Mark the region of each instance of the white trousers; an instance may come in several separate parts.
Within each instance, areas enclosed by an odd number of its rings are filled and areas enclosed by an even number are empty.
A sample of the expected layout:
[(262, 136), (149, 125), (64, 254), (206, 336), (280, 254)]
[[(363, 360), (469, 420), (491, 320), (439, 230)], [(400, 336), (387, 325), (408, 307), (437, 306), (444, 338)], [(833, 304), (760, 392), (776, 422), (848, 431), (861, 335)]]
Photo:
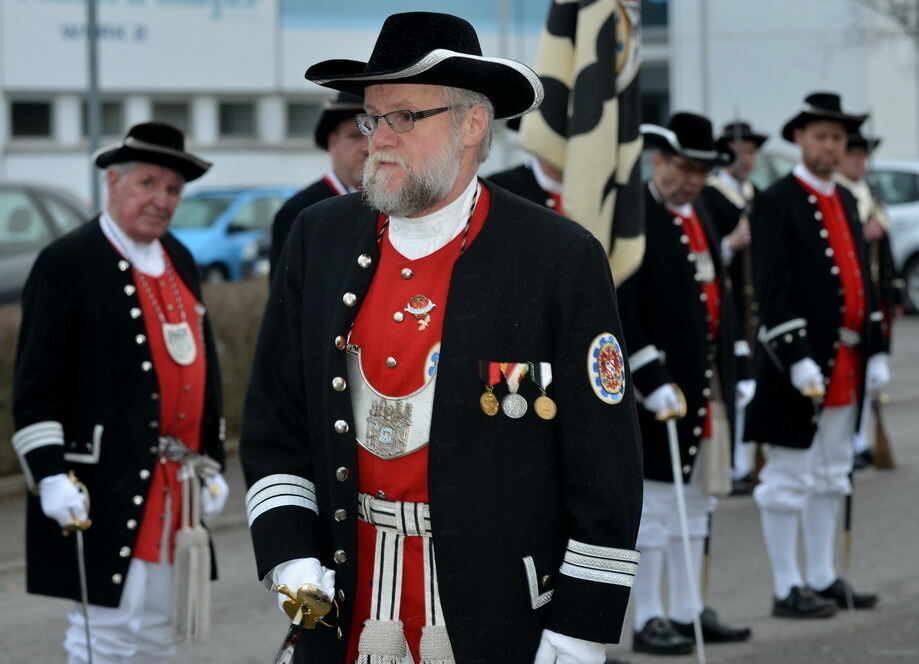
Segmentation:
[[(172, 623), (172, 565), (132, 559), (129, 568), (119, 607), (113, 608), (89, 605), (89, 618), (94, 664), (152, 664), (168, 661), (175, 653)], [(67, 616), (69, 623), (63, 645), (68, 654), (68, 664), (83, 664), (88, 661), (82, 607), (77, 603)]]
[[(673, 483), (648, 480), (643, 480), (643, 498), (641, 519), (636, 546), (639, 551), (649, 548), (666, 548), (671, 537), (681, 537), (681, 533), (677, 511), (675, 492)], [(690, 481), (684, 487), (684, 492), (690, 537), (705, 537), (708, 532), (708, 514), (714, 511), (717, 505), (717, 499), (705, 492), (702, 487), (701, 469), (703, 460), (699, 458), (694, 465)]]
[(754, 490), (754, 498), (760, 508), (769, 510), (800, 512), (811, 495), (828, 495), (845, 496), (851, 493), (850, 473), (853, 459), (852, 436), (855, 422), (856, 405), (851, 404), (841, 407), (824, 408), (820, 415), (814, 440), (808, 449), (798, 449), (775, 446), (769, 446), (766, 462), (759, 476), (760, 482)]

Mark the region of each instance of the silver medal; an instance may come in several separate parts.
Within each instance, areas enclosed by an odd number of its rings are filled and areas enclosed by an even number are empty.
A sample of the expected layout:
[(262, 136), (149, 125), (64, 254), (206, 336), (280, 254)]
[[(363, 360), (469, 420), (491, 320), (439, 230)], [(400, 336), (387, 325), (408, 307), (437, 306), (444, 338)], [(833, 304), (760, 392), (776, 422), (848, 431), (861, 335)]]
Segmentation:
[(503, 412), (509, 417), (516, 419), (523, 417), (528, 408), (526, 399), (515, 392), (507, 394), (502, 400), (501, 407)]
[(169, 355), (178, 365), (189, 366), (196, 360), (196, 346), (193, 333), (187, 320), (176, 324), (163, 322), (162, 327), (164, 342)]

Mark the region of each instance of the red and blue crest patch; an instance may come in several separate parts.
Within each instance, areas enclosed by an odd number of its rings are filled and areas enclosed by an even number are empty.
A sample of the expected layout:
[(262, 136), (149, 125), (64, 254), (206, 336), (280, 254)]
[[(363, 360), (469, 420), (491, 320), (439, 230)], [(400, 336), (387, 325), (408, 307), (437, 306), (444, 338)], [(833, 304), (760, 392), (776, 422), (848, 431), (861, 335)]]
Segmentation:
[(604, 332), (596, 337), (590, 344), (587, 359), (588, 376), (593, 391), (600, 400), (608, 404), (617, 404), (624, 398), (625, 382), (624, 360), (619, 342), (612, 333)]

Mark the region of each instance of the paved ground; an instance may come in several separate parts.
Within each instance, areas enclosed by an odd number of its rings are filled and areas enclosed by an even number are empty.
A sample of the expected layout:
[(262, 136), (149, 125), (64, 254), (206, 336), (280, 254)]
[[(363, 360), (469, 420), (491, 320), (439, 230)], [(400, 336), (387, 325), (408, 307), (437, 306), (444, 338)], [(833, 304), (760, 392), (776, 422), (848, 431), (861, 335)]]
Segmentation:
[[(919, 317), (899, 321), (895, 330), (897, 341), (893, 364), (894, 380), (889, 390), (895, 402), (885, 410), (898, 468), (893, 471), (866, 470), (856, 475), (852, 577), (859, 589), (878, 590), (882, 599), (877, 609), (852, 616), (842, 613), (829, 620), (798, 622), (781, 621), (769, 617), (771, 581), (756, 509), (750, 498), (725, 499), (715, 515), (709, 604), (730, 620), (752, 625), (755, 638), (746, 644), (707, 647), (708, 662), (719, 663), (771, 664), (919, 662), (919, 525), (915, 508), (919, 474)], [(213, 633), (210, 645), (182, 648), (178, 663), (268, 664), (285, 632), (284, 622), (271, 596), (258, 585), (241, 503), (244, 492), (238, 463), (232, 458), (227, 474), (233, 493), (228, 512), (213, 525), (222, 580), (213, 586)], [(23, 503), (21, 478), (0, 479), (0, 586), (0, 664), (63, 662), (60, 644), (68, 602), (25, 595), (23, 551)], [(608, 655), (640, 664), (663, 661), (659, 658), (635, 655), (629, 649), (631, 629), (625, 628), (622, 646), (610, 646)], [(678, 664), (696, 661), (692, 657), (663, 659)]]

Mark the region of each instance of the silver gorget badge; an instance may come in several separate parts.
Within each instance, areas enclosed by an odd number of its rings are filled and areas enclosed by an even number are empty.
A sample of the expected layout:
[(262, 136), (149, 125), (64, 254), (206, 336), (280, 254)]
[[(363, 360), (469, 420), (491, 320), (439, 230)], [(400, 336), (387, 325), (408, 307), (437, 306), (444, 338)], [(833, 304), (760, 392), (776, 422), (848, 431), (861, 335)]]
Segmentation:
[(408, 446), (412, 425), (412, 404), (401, 401), (390, 401), (383, 399), (377, 399), (372, 402), (367, 419), (367, 431), (364, 445), (370, 452), (384, 459), (400, 456), (404, 453)]
[(197, 352), (193, 333), (187, 320), (176, 324), (162, 323), (163, 337), (168, 354), (178, 365), (189, 366), (195, 361)]
[(710, 283), (716, 278), (714, 263), (708, 250), (694, 253), (695, 259), (694, 260), (697, 278), (702, 283)]

